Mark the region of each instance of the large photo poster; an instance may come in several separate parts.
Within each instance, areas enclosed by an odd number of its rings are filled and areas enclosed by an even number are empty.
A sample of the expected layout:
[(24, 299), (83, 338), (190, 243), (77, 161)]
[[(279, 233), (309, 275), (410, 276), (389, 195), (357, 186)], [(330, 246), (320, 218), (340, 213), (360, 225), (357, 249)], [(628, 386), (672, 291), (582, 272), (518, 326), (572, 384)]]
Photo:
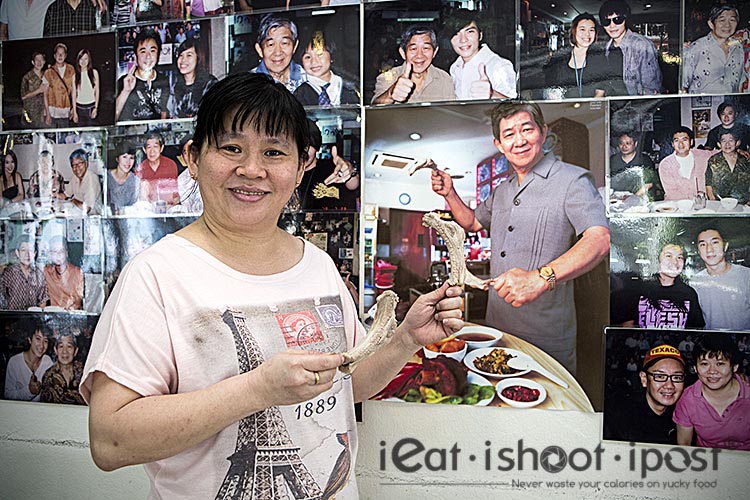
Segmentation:
[[(607, 305), (599, 292), (607, 289), (605, 264), (601, 262), (609, 247), (596, 234), (607, 234), (605, 208), (600, 194), (604, 189), (603, 152), (581, 146), (603, 140), (604, 107), (591, 102), (569, 105), (502, 104), (443, 105), (426, 108), (367, 110), (365, 218), (365, 310), (372, 306), (378, 296), (391, 289), (400, 297), (400, 316), (416, 298), (446, 282), (449, 270), (461, 264), (481, 280), (487, 280), (488, 290), (466, 287), (464, 320), (482, 327), (467, 326), (451, 343), (426, 347), (380, 397), (423, 401), (457, 395), (468, 385), (499, 387), (497, 400), (492, 394), (483, 404), (513, 406), (501, 392), (507, 377), (528, 375), (527, 379), (514, 379), (516, 384), (527, 388), (529, 377), (553, 395), (546, 402), (535, 396), (540, 408), (591, 410), (598, 398), (600, 321), (607, 322)], [(547, 265), (574, 246), (574, 238), (582, 235), (586, 242), (593, 237), (589, 265), (593, 270), (576, 282), (546, 283), (539, 275)], [(466, 239), (452, 242), (423, 224), (427, 212), (438, 213), (440, 218), (458, 221), (467, 231)], [(526, 297), (513, 286), (525, 278), (545, 289)], [(556, 382), (531, 371), (537, 362), (558, 375)], [(530, 365), (515, 369), (507, 358), (519, 357)], [(440, 396), (416, 397), (427, 388), (440, 392)], [(513, 145), (516, 134), (528, 134), (528, 141), (517, 140), (520, 147)], [(471, 216), (461, 221), (457, 215), (463, 211)], [(459, 246), (458, 253), (450, 252), (451, 245)], [(586, 374), (578, 383), (575, 374)], [(588, 367), (577, 373), (576, 366)]]

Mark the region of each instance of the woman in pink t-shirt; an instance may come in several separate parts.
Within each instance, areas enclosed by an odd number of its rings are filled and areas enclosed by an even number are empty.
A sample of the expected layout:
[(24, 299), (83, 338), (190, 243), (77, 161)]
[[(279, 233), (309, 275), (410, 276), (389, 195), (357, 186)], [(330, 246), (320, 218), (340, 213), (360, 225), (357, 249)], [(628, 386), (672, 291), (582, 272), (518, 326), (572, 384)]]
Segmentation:
[(306, 498), (357, 499), (354, 465), (357, 444), (353, 405), (381, 390), (420, 347), (461, 329), (461, 288), (444, 286), (417, 299), (387, 345), (360, 363), (353, 375), (342, 373), (343, 354), (364, 334), (354, 304), (332, 261), (323, 251), (277, 227), (277, 220), (303, 177), (309, 142), (309, 131), (304, 108), (283, 85), (262, 74), (232, 74), (212, 87), (201, 100), (192, 141), (187, 143), (189, 173), (197, 182), (205, 208), (198, 220), (146, 249), (125, 266), (97, 324), (80, 389), (88, 403), (91, 451), (97, 465), (107, 471), (134, 464), (146, 464), (154, 498), (222, 498), (239, 489), (279, 492), (263, 498), (287, 498), (286, 491), (304, 493)]
[(750, 386), (737, 375), (740, 358), (740, 352), (729, 334), (723, 333), (703, 334), (695, 343), (693, 349), (694, 363), (699, 380), (685, 390), (677, 404), (672, 418), (677, 425), (677, 444), (682, 445), (692, 445), (694, 436), (697, 446), (715, 448), (750, 450)]

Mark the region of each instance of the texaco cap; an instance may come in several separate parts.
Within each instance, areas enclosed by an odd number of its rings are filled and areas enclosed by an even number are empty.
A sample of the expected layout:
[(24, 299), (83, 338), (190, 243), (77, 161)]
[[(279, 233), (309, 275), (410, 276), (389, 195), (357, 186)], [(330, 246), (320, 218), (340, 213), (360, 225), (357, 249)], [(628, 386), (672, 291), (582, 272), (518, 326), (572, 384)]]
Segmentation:
[(678, 349), (668, 344), (662, 344), (649, 350), (644, 359), (643, 368), (645, 370), (657, 361), (666, 358), (670, 358), (678, 360), (685, 367), (685, 361)]

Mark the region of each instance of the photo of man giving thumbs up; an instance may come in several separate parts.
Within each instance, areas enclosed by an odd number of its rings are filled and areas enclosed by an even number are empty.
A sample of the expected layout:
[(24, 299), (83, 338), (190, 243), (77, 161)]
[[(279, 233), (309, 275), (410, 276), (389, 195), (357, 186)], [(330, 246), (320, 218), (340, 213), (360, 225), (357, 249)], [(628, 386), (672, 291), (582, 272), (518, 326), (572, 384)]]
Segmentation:
[(377, 76), (372, 104), (416, 103), (449, 100), (455, 100), (454, 86), (452, 79), (448, 73), (432, 65), (433, 60), (438, 52), (437, 38), (434, 30), (427, 26), (413, 25), (402, 34), (399, 52), (405, 63)]
[(459, 56), (449, 69), (455, 88), (456, 97), (460, 100), (476, 99), (511, 98), (517, 98), (516, 83), (516, 74), (512, 63), (496, 54), (485, 44), (481, 44), (483, 37), (482, 29), (478, 26), (475, 13), (467, 10), (461, 9), (452, 16), (450, 25), (453, 32), (449, 33), (452, 46), (455, 52)]

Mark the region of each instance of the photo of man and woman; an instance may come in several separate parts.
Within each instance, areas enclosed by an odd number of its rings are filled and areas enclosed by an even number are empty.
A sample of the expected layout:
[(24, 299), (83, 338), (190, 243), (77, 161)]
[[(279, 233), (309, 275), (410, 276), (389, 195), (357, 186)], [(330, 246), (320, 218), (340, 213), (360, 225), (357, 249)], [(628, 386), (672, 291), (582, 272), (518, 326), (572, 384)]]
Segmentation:
[(449, 1), (431, 2), (427, 10), (423, 2), (409, 1), (368, 3), (365, 7), (365, 51), (370, 55), (369, 64), (364, 67), (364, 103), (374, 105), (463, 100), (516, 98), (517, 94), (517, 77), (514, 43), (515, 26), (511, 17), (500, 15), (514, 10), (513, 0), (473, 2), (474, 9), (457, 8)]
[(729, 450), (750, 450), (750, 428), (746, 424), (750, 414), (750, 334), (738, 332), (607, 328), (606, 333), (606, 361), (603, 439), (608, 440), (714, 448)]
[(8, 400), (80, 405), (85, 405), (78, 388), (83, 373), (83, 369), (98, 316), (69, 316), (51, 313), (36, 314), (0, 312), (0, 358), (8, 361), (0, 365), (0, 381), (3, 398)]
[[(115, 104), (116, 121), (124, 122), (194, 117), (201, 97), (217, 81), (225, 76), (225, 63), (223, 45), (209, 43), (212, 37), (225, 38), (225, 23), (219, 19), (176, 22), (122, 28), (117, 31), (118, 46), (117, 97)], [(168, 27), (175, 35), (172, 39), (161, 32)]]

